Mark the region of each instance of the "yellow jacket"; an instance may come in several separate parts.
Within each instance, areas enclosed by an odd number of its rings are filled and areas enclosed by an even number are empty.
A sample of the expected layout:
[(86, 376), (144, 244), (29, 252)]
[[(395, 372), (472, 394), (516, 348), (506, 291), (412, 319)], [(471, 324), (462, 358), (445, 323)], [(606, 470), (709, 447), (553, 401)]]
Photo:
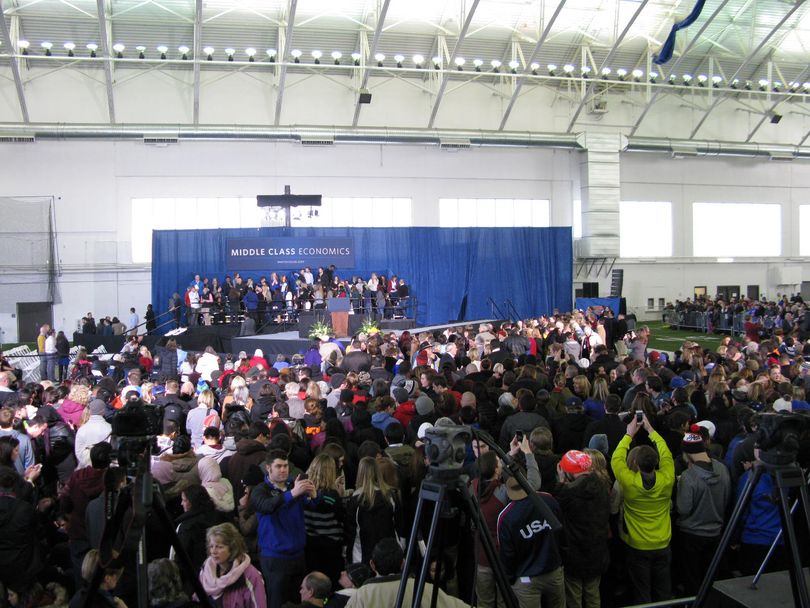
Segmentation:
[(656, 431), (649, 436), (657, 448), (660, 461), (653, 487), (649, 489), (644, 488), (641, 473), (632, 471), (627, 466), (627, 455), (632, 439), (629, 435), (625, 435), (618, 445), (611, 459), (611, 466), (623, 493), (624, 525), (620, 527), (620, 535), (623, 541), (633, 548), (640, 550), (655, 550), (667, 548), (671, 538), (671, 525), (670, 512), (672, 492), (675, 480), (674, 463), (671, 453), (663, 439)]

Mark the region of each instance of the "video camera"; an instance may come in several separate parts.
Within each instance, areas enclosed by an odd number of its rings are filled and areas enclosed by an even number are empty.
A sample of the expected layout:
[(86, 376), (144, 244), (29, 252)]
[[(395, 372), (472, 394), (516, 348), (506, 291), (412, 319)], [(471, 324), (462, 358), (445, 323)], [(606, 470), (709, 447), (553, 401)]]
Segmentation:
[(755, 415), (752, 421), (757, 425), (756, 432), (756, 447), (760, 449), (759, 459), (766, 464), (777, 465), (785, 465), (793, 463), (797, 459), (801, 446), (800, 439), (803, 434), (810, 432), (810, 416), (796, 413), (765, 413)]
[(163, 419), (163, 409), (156, 406), (144, 403), (142, 399), (132, 399), (127, 402), (122, 409), (118, 411), (111, 421), (113, 439), (117, 439), (112, 444), (116, 449), (116, 453), (119, 466), (132, 470), (136, 467), (138, 460), (147, 450), (151, 453), (157, 453), (156, 436), (162, 433)]
[(432, 472), (443, 473), (454, 473), (461, 470), (466, 454), (466, 445), (472, 438), (472, 432), (468, 427), (459, 425), (440, 426), (427, 429), (425, 433), (425, 453), (430, 462), (430, 468)]

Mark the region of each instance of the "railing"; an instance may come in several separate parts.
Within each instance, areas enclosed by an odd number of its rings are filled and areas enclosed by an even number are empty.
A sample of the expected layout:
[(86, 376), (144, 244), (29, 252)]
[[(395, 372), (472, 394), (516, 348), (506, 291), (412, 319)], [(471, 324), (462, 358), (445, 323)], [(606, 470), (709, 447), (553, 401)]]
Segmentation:
[[(711, 316), (704, 312), (698, 311), (664, 311), (663, 316), (663, 322), (675, 329), (691, 329), (705, 333), (724, 333), (734, 335), (744, 335), (744, 318), (746, 313), (738, 313), (733, 315), (721, 314), (713, 320)], [(763, 328), (767, 335), (774, 329), (773, 319), (769, 317), (761, 319)]]

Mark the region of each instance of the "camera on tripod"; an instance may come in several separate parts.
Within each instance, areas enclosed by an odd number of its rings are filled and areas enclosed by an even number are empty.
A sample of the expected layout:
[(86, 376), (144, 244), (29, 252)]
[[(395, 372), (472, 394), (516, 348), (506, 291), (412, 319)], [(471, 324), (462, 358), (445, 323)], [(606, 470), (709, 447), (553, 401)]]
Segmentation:
[(460, 471), (466, 456), (466, 445), (472, 438), (472, 433), (468, 427), (455, 425), (449, 426), (438, 425), (426, 430), (425, 435), (425, 453), (430, 462), (431, 471), (440, 473)]
[(756, 447), (760, 449), (759, 458), (764, 463), (775, 465), (786, 465), (795, 461), (800, 451), (800, 438), (803, 433), (810, 431), (810, 417), (804, 414), (774, 413), (765, 413), (755, 415), (752, 421), (757, 424), (756, 437)]
[(163, 410), (153, 405), (145, 404), (141, 399), (129, 400), (122, 409), (116, 413), (111, 422), (113, 437), (118, 440), (113, 442), (119, 466), (132, 470), (137, 466), (139, 458), (143, 456), (145, 452), (156, 453), (156, 437), (162, 432)]

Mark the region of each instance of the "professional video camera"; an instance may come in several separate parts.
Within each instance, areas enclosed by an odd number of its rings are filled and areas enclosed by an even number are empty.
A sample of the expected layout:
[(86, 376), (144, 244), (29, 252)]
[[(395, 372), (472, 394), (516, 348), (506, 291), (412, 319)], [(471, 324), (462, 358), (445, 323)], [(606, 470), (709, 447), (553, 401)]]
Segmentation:
[(430, 462), (430, 470), (435, 473), (456, 472), (461, 470), (466, 454), (466, 445), (472, 438), (472, 431), (466, 426), (451, 425), (445, 426), (438, 425), (428, 429), (425, 433), (425, 453)]
[(112, 420), (112, 425), (113, 446), (116, 450), (119, 466), (134, 470), (138, 462), (138, 458), (148, 450), (152, 453), (156, 452), (156, 437), (162, 432), (163, 414), (162, 409), (156, 406), (144, 403), (141, 399), (134, 399), (127, 402), (123, 408), (116, 413)]
[(762, 462), (773, 465), (786, 465), (796, 461), (800, 448), (800, 438), (802, 434), (810, 431), (810, 416), (794, 413), (765, 413), (754, 416), (752, 421), (757, 425), (756, 434), (756, 447), (760, 449), (759, 458)]

